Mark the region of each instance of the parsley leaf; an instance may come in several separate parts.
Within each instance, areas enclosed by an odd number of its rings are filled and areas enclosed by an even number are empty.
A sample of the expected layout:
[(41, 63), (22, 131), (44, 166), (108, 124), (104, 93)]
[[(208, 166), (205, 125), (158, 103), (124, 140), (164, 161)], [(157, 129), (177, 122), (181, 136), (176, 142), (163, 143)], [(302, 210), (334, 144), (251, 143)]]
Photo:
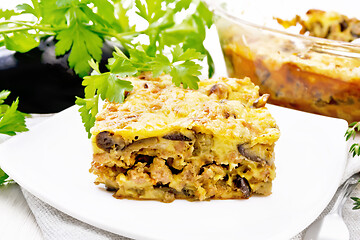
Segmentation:
[(349, 151), (351, 152), (353, 157), (358, 156), (360, 155), (360, 145), (357, 143), (353, 143), (355, 144), (351, 144), (353, 145), (351, 146)]
[(58, 41), (55, 46), (55, 52), (57, 56), (62, 55), (72, 48), (68, 59), (70, 67), (74, 68), (75, 72), (82, 76), (87, 75), (90, 69), (88, 62), (93, 58), (98, 61), (101, 59), (101, 49), (103, 41), (99, 36), (88, 29), (88, 27), (78, 22), (74, 22), (70, 27), (59, 32), (56, 38)]
[(117, 15), (115, 22), (118, 24), (116, 25), (112, 24), (117, 31), (120, 32), (131, 32), (135, 30), (135, 26), (130, 26), (129, 21), (129, 16), (127, 15), (127, 11), (131, 9), (131, 5), (127, 7), (125, 7), (121, 0), (115, 0), (119, 2), (114, 2), (116, 17)]
[(23, 14), (26, 13), (33, 14), (35, 16), (39, 17), (39, 11), (38, 13), (37, 9), (33, 8), (33, 7), (26, 3), (22, 4), (20, 4), (16, 6), (16, 8), (19, 12)]
[(5, 9), (0, 9), (0, 19), (4, 18), (6, 20), (10, 19), (11, 17), (20, 14), (18, 13), (17, 13), (13, 10), (6, 9), (4, 10)]
[(5, 41), (5, 45), (7, 49), (12, 50), (23, 53), (28, 51), (38, 46), (40, 42), (37, 40), (33, 34), (26, 34), (19, 32), (18, 33), (14, 33), (12, 37), (8, 37), (6, 34), (4, 37)]
[(155, 56), (151, 63), (151, 71), (153, 72), (153, 76), (156, 77), (160, 76), (163, 73), (169, 73), (171, 70), (171, 64), (169, 60), (166, 56), (159, 54)]
[(197, 7), (197, 16), (199, 16), (206, 25), (209, 29), (213, 23), (213, 14), (205, 5), (202, 1), (200, 1)]
[[(10, 92), (11, 91), (4, 90), (0, 92), (0, 134), (6, 134), (12, 136), (16, 134), (16, 132), (21, 132), (28, 131), (28, 130), (25, 124), (25, 118), (26, 114), (17, 111), (18, 103), (19, 103), (18, 99), (11, 104), (11, 106), (4, 104), (5, 100), (9, 96)], [(0, 185), (10, 181), (9, 179), (8, 181), (9, 176), (0, 168)]]
[[(350, 124), (349, 127), (346, 132), (344, 136), (347, 142), (350, 138), (355, 139), (356, 133), (360, 131), (360, 122), (354, 122)], [(360, 156), (360, 145), (359, 143), (355, 143), (351, 145), (349, 152), (353, 154), (352, 155), (353, 157), (358, 156)]]
[(1, 185), (9, 181), (9, 177), (0, 167), (0, 185)]
[(184, 51), (181, 47), (177, 46), (173, 49), (172, 54), (173, 58), (173, 62), (184, 61), (192, 60), (199, 59), (197, 60), (202, 60), (204, 57), (201, 53), (196, 51), (195, 49), (191, 48), (186, 49), (184, 53)]
[(25, 124), (25, 117), (27, 115), (17, 110), (18, 105), (19, 101), (18, 99), (11, 104), (11, 106), (4, 104), (4, 102), (9, 95), (11, 91), (4, 90), (0, 92), (0, 134), (15, 135), (17, 131), (18, 132), (21, 132), (28, 131)]
[(135, 0), (135, 4), (138, 10), (137, 9), (136, 13), (147, 21), (151, 24), (157, 21), (162, 17), (165, 15), (166, 11), (162, 10), (162, 6), (161, 5), (163, 1), (161, 0), (145, 0), (145, 4), (142, 4), (141, 0)]
[(96, 89), (97, 87), (97, 93), (100, 95), (101, 99), (105, 100), (106, 99), (112, 102), (123, 102), (124, 100), (124, 95), (125, 91), (130, 91), (132, 90), (132, 86), (130, 82), (128, 81), (123, 80), (119, 79), (119, 77), (112, 73), (107, 72), (101, 75), (95, 75), (90, 77), (90, 78), (94, 78)]
[(88, 136), (90, 139), (91, 135), (90, 130), (93, 125), (94, 127), (97, 112), (98, 114), (98, 95), (95, 95), (91, 98), (81, 98), (77, 97), (75, 103), (80, 106), (79, 111), (85, 128), (88, 133)]
[(97, 9), (98, 16), (102, 16), (104, 20), (110, 24), (114, 24), (117, 20), (115, 17), (114, 13), (115, 9), (114, 5), (110, 2), (106, 0), (93, 0), (94, 5), (98, 8)]
[(127, 58), (124, 54), (120, 54), (118, 49), (114, 57), (110, 62), (109, 67), (110, 65), (111, 72), (119, 74), (121, 76), (126, 76), (137, 75), (145, 71), (153, 72), (155, 77), (161, 75), (162, 73), (171, 75), (172, 79), (176, 86), (180, 86), (182, 84), (184, 88), (198, 89), (197, 83), (199, 80), (198, 76), (202, 73), (200, 71), (202, 67), (197, 63), (191, 60), (201, 60), (205, 56), (193, 49), (188, 49), (184, 52), (182, 48), (178, 46), (172, 50), (172, 61), (164, 55), (159, 53), (154, 56), (149, 56), (145, 50), (147, 46), (143, 44), (143, 46), (129, 50), (130, 58)]
[(26, 128), (25, 121), (25, 114), (18, 111), (17, 112), (18, 103), (19, 103), (18, 99), (12, 103), (10, 107), (6, 107), (6, 110), (0, 114), (0, 133), (5, 134), (12, 136), (16, 134), (16, 132), (23, 132), (29, 130)]
[(188, 9), (192, 1), (193, 0), (181, 0), (177, 2), (174, 10), (178, 12), (179, 11), (183, 10), (184, 9)]
[(354, 205), (352, 209), (355, 210), (356, 210), (360, 209), (360, 198), (356, 197), (352, 197), (350, 198), (354, 201), (353, 205)]
[(4, 90), (0, 92), (0, 104), (3, 104), (6, 98), (10, 95), (10, 91)]
[(174, 66), (171, 71), (170, 74), (172, 76), (172, 80), (175, 84), (176, 86), (180, 86), (180, 84), (182, 84), (184, 88), (198, 89), (198, 87), (197, 83), (200, 79), (195, 75), (199, 75), (201, 74), (200, 70), (201, 66), (191, 61), (184, 61), (186, 62)]
[[(95, 122), (95, 117), (98, 112), (98, 108), (99, 96), (102, 100), (106, 99), (113, 102), (124, 102), (125, 91), (132, 91), (132, 84), (128, 81), (119, 79), (119, 74), (123, 72), (117, 72), (117, 74), (110, 72), (105, 73), (101, 74), (99, 70), (99, 65), (93, 59), (89, 63), (94, 70), (93, 75), (84, 77), (83, 85), (85, 86), (85, 98), (77, 98), (75, 103), (80, 106), (79, 111), (86, 130), (90, 139), (91, 135), (90, 131)], [(114, 56), (122, 57), (121, 55), (114, 53)], [(116, 61), (112, 61), (111, 65), (116, 64)], [(123, 71), (127, 71), (125, 68)]]
[(354, 140), (356, 133), (356, 132), (360, 131), (360, 122), (354, 122), (350, 124), (349, 123), (349, 128), (347, 130), (345, 134), (346, 141), (347, 141), (352, 137)]

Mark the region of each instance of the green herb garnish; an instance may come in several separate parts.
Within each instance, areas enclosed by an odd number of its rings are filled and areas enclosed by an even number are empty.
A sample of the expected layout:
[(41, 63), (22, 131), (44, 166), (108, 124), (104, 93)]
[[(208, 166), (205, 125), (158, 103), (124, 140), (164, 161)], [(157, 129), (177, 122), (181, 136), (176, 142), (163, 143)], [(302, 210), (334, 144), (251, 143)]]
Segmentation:
[(354, 205), (352, 209), (355, 210), (356, 210), (360, 209), (360, 198), (356, 197), (352, 197), (350, 198), (354, 201), (353, 205)]
[[(346, 141), (348, 141), (350, 138), (355, 139), (356, 133), (360, 131), (360, 122), (354, 122), (350, 124), (345, 134)], [(359, 143), (356, 143), (352, 144), (349, 150), (353, 157), (358, 156), (360, 156), (360, 145)], [(355, 210), (356, 210), (360, 209), (360, 198), (356, 197), (352, 197), (350, 198), (354, 201), (353, 205), (354, 205), (352, 209)]]
[[(348, 129), (347, 130), (345, 134), (346, 141), (347, 141), (351, 138), (355, 139), (356, 133), (360, 131), (360, 122), (354, 122), (350, 124)], [(354, 143), (350, 148), (350, 150), (349, 150), (353, 157), (358, 156), (360, 155), (360, 144), (358, 143)]]
[(5, 99), (9, 96), (10, 92), (11, 91), (4, 90), (0, 92), (0, 134), (4, 134), (12, 136), (16, 134), (16, 132), (21, 132), (28, 131), (28, 130), (25, 123), (25, 118), (26, 114), (23, 113), (17, 110), (17, 109), (19, 101), (17, 98), (10, 106), (6, 104), (4, 104)]
[(0, 185), (4, 185), (2, 184), (12, 181), (8, 178), (10, 177), (0, 168)]
[[(16, 134), (17, 132), (21, 132), (28, 131), (28, 130), (25, 123), (25, 117), (27, 115), (17, 110), (18, 104), (18, 99), (11, 104), (10, 106), (4, 103), (6, 99), (9, 95), (11, 91), (4, 90), (0, 92), (0, 134), (4, 134), (12, 136)], [(0, 167), (0, 185), (10, 181), (8, 176)]]
[[(105, 39), (119, 41), (124, 48), (133, 48), (137, 45), (132, 41), (139, 35), (146, 36), (149, 44), (145, 50), (147, 55), (154, 57), (157, 52), (161, 53), (165, 46), (169, 46), (182, 44), (183, 49), (193, 48), (202, 54), (208, 56), (209, 74), (212, 75), (214, 68), (212, 60), (208, 52), (202, 44), (205, 37), (205, 26), (210, 27), (212, 23), (212, 14), (201, 1), (181, 0), (147, 0), (143, 1), (137, 0), (133, 1), (125, 0), (32, 0), (32, 6), (26, 3), (17, 5), (15, 10), (0, 10), (0, 46), (4, 45), (10, 50), (21, 52), (26, 52), (38, 46), (42, 37), (53, 35), (58, 41), (55, 46), (55, 55), (59, 56), (69, 52), (68, 64), (81, 76), (86, 76), (90, 71), (89, 60), (100, 61), (102, 52), (101, 48)], [(137, 30), (134, 25), (129, 25), (129, 11), (134, 11), (146, 22), (147, 26), (144, 30)], [(178, 23), (176, 23), (176, 18), (181, 18), (180, 13), (189, 10), (190, 6), (194, 6), (194, 10)], [(31, 18), (34, 20), (16, 20), (20, 18), (25, 19)]]
[[(55, 55), (59, 56), (69, 52), (68, 63), (81, 77), (88, 75), (91, 66), (93, 70), (93, 75), (84, 78), (85, 98), (77, 98), (76, 103), (81, 106), (80, 113), (86, 129), (90, 137), (90, 129), (94, 124), (98, 108), (99, 97), (104, 100), (119, 102), (124, 101), (124, 93), (133, 89), (129, 81), (121, 80), (121, 77), (137, 75), (144, 71), (151, 71), (155, 77), (163, 73), (170, 74), (176, 86), (181, 85), (185, 88), (197, 89), (201, 67), (199, 63), (206, 57), (209, 78), (214, 74), (214, 63), (209, 53), (203, 44), (206, 34), (206, 28), (210, 28), (213, 22), (213, 15), (202, 1), (198, 0), (66, 0), (32, 0), (32, 5), (26, 4), (17, 5), (16, 10), (0, 10), (0, 19), (5, 19), (0, 24), (0, 46), (5, 45), (8, 49), (20, 52), (26, 52), (38, 46), (42, 37), (53, 35), (57, 41), (55, 48)], [(116, 41), (122, 48), (116, 50), (108, 65), (109, 72), (100, 73), (97, 62), (101, 59), (103, 41), (107, 40)], [(130, 25), (129, 12), (135, 12), (145, 26)], [(25, 15), (32, 16), (33, 20), (16, 20), (19, 15)]]
[[(201, 67), (199, 61), (203, 60), (206, 55), (209, 67), (209, 75), (211, 76), (214, 71), (212, 60), (208, 52), (203, 45), (206, 27), (210, 27), (212, 23), (212, 14), (201, 1), (178, 0), (158, 1), (147, 0), (145, 1), (136, 0), (134, 5), (135, 11), (141, 18), (147, 22), (147, 28), (137, 32), (133, 30), (132, 35), (133, 39), (129, 37), (127, 42), (122, 41), (123, 50), (116, 48), (108, 65), (109, 72), (104, 73), (100, 73), (98, 63), (92, 59), (89, 63), (93, 70), (93, 74), (84, 78), (85, 94), (85, 98), (77, 98), (76, 103), (81, 106), (80, 111), (82, 119), (89, 137), (91, 136), (90, 131), (95, 122), (95, 117), (98, 112), (98, 103), (99, 99), (122, 103), (124, 100), (124, 93), (132, 90), (131, 82), (121, 79), (128, 76), (136, 76), (144, 72), (152, 72), (154, 77), (164, 74), (169, 74), (177, 87), (181, 85), (185, 88), (197, 89)], [(177, 14), (190, 8), (192, 4), (196, 10), (186, 15), (180, 23), (176, 23)], [(143, 44), (135, 39), (134, 37), (146, 37), (148, 44)], [(128, 26), (129, 29), (137, 28), (137, 26)]]

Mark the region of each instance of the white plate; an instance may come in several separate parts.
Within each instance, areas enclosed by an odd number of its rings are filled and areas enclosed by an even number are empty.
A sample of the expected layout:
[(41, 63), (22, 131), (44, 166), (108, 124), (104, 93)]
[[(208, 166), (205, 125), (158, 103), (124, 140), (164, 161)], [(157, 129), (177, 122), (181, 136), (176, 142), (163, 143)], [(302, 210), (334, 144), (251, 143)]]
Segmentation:
[(317, 217), (330, 201), (340, 182), (346, 164), (346, 144), (343, 136), (347, 126), (345, 121), (305, 113), (269, 105), (270, 110), (276, 119), (281, 131), (281, 137), (276, 146), (276, 156), (277, 176), (273, 184), (273, 195), (266, 197), (253, 197), (247, 200), (215, 200), (203, 202), (190, 202), (183, 200), (177, 200), (172, 203), (164, 203), (153, 201), (120, 200), (113, 198), (111, 193), (93, 184), (95, 177), (88, 172), (92, 158), (90, 143), (84, 130), (76, 107), (69, 108), (37, 126), (29, 132), (21, 134), (0, 145), (0, 165), (13, 179), (34, 195), (58, 209), (80, 220), (103, 229), (122, 235), (139, 239), (288, 239), (302, 230)]

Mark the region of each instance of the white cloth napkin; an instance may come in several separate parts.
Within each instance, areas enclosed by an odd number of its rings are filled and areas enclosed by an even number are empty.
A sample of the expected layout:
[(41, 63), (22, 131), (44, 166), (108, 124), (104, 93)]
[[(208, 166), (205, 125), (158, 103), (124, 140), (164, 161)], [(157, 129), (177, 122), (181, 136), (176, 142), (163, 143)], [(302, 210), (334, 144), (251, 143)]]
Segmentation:
[[(128, 240), (129, 238), (117, 235), (97, 228), (82, 222), (67, 215), (40, 200), (24, 189), (21, 189), (30, 208), (33, 213), (38, 224), (43, 233), (44, 239), (48, 240), (58, 240), (69, 239), (76, 240), (80, 239), (93, 240), (103, 240), (107, 239), (116, 240)], [(349, 228), (351, 239), (360, 239), (360, 210), (352, 210), (353, 202), (349, 197), (346, 202), (343, 211), (344, 220)], [(354, 158), (349, 154), (347, 166), (343, 176), (342, 183), (355, 173), (360, 172), (360, 157), (356, 157)], [(33, 126), (52, 115), (34, 115), (26, 121), (29, 127)], [(319, 217), (326, 215), (331, 209), (339, 193), (339, 189), (333, 199)], [(360, 197), (360, 186), (359, 184), (351, 195)], [(292, 240), (301, 240), (305, 230), (304, 231), (293, 237)], [(360, 142), (360, 134), (355, 139), (348, 143), (349, 147), (355, 141)]]
[(102, 230), (97, 228), (75, 219), (56, 209), (52, 207), (46, 203), (40, 200), (22, 188), (22, 191), (26, 200), (28, 203), (30, 208), (33, 213), (38, 224), (43, 233), (44, 239), (50, 240), (69, 240), (67, 239), (76, 240), (80, 239), (93, 240), (128, 240), (129, 238), (124, 237)]

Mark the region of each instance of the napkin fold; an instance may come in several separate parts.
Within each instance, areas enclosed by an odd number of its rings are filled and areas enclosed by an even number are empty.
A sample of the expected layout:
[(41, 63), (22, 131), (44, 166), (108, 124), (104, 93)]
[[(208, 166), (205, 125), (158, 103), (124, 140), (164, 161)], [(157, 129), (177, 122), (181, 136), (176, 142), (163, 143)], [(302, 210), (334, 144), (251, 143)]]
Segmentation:
[[(54, 208), (31, 194), (22, 188), (22, 191), (27, 202), (46, 240), (58, 240), (69, 239), (76, 240), (80, 239), (93, 240), (103, 240), (107, 239), (112, 240), (129, 240), (129, 238), (121, 236), (102, 230), (78, 220)], [(343, 211), (343, 217), (350, 231), (350, 239), (356, 239), (360, 238), (360, 211), (352, 210), (353, 202), (349, 197), (346, 202)], [(360, 157), (353, 157), (349, 154), (346, 168), (342, 179), (341, 184), (347, 179), (354, 174), (360, 172)], [(35, 125), (51, 116), (52, 115), (33, 115), (33, 117), (27, 120), (27, 125), (30, 127)], [(331, 209), (340, 191), (339, 192), (340, 187), (329, 204), (318, 218), (325, 216)], [(350, 196), (360, 196), (360, 185), (359, 184)], [(305, 230), (292, 238), (292, 240), (301, 240), (306, 230)], [(360, 135), (358, 134), (355, 139), (348, 142), (348, 150), (353, 142), (360, 142)]]
[(25, 189), (21, 188), (25, 198), (31, 210), (32, 211), (45, 239), (50, 240), (63, 240), (67, 239), (76, 240), (84, 239), (89, 240), (130, 240), (128, 238), (121, 236), (102, 230), (80, 221), (52, 207), (31, 194), (27, 191)]

